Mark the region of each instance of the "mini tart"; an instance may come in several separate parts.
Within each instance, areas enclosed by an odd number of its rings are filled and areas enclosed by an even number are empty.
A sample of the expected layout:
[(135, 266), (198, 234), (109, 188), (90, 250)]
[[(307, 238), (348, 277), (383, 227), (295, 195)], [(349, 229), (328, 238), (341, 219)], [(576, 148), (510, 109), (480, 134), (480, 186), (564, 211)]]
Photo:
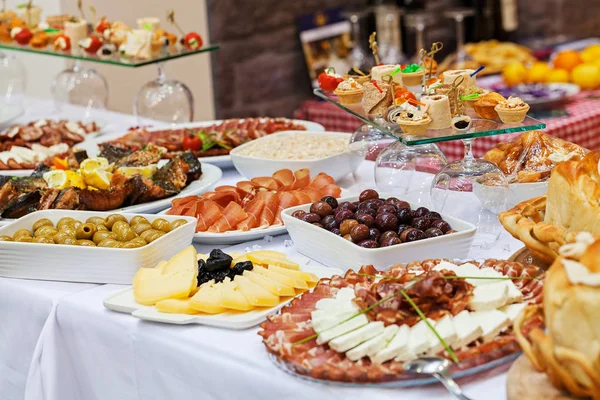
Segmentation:
[(347, 105), (360, 103), (362, 101), (364, 93), (364, 89), (359, 85), (356, 89), (348, 90), (340, 90), (338, 87), (334, 92), (334, 94), (337, 95), (342, 105)]
[(425, 118), (414, 120), (407, 115), (411, 114), (410, 111), (405, 111), (396, 119), (396, 123), (402, 128), (403, 133), (411, 135), (421, 135), (425, 133), (431, 121), (429, 115), (425, 114)]
[(491, 92), (479, 97), (477, 101), (473, 102), (473, 108), (479, 117), (486, 119), (494, 119), (498, 118), (498, 114), (495, 109), (496, 105), (501, 102), (506, 100), (503, 96), (495, 92)]
[(419, 71), (407, 73), (402, 73), (402, 80), (404, 85), (407, 86), (418, 86), (422, 84), (422, 79), (425, 73), (423, 69)]
[(512, 124), (521, 123), (525, 118), (530, 108), (528, 104), (524, 103), (521, 106), (509, 108), (502, 103), (498, 103), (493, 109), (498, 113), (500, 120), (504, 123), (508, 124)]
[(353, 78), (356, 82), (362, 85), (363, 84), (371, 80), (371, 75), (353, 75), (345, 74), (343, 77), (344, 80), (348, 80), (349, 78)]

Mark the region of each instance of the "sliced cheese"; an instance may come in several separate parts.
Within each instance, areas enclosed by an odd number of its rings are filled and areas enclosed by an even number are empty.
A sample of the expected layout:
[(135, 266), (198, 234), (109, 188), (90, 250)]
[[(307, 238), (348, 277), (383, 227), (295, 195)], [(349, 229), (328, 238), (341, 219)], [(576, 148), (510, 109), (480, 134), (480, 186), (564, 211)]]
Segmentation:
[(201, 312), (212, 314), (222, 313), (228, 310), (221, 305), (223, 301), (223, 297), (222, 293), (223, 285), (212, 280), (200, 286), (198, 291), (190, 300), (190, 307)]
[(509, 280), (505, 281), (508, 288), (507, 297), (505, 304), (520, 303), (523, 301), (523, 294), (514, 283), (513, 281)]
[(280, 301), (279, 296), (271, 293), (269, 291), (255, 283), (248, 278), (242, 275), (235, 276), (234, 283), (236, 283), (239, 290), (242, 294), (253, 306), (260, 307), (272, 307), (277, 305)]
[(458, 268), (458, 266), (454, 264), (447, 261), (442, 261), (434, 267), (433, 270), (436, 271), (446, 270), (451, 271), (455, 271), (456, 268)]
[(246, 257), (255, 264), (262, 265), (274, 265), (289, 269), (295, 270), (299, 270), (299, 264), (286, 259), (279, 256), (274, 256), (264, 253), (267, 251), (258, 251), (254, 252), (246, 253)]
[(311, 317), (311, 321), (313, 328), (317, 333), (322, 332), (335, 326), (347, 320), (353, 316), (358, 312), (354, 310), (346, 310), (339, 312), (335, 313), (331, 313), (327, 316), (319, 316), (314, 314), (320, 311), (315, 311)]
[(366, 341), (346, 352), (346, 356), (352, 361), (356, 361), (362, 358), (370, 355), (374, 355), (385, 347), (398, 331), (398, 326), (394, 324), (384, 327), (384, 330), (379, 334)]
[(496, 309), (505, 305), (508, 298), (508, 288), (507, 281), (495, 282), (497, 283), (476, 286), (473, 291), (473, 295), (469, 303), (469, 309), (476, 311), (487, 311)]
[(162, 300), (157, 302), (155, 306), (158, 311), (165, 313), (188, 314), (198, 314), (199, 311), (191, 307), (190, 302), (190, 298), (186, 299), (168, 299)]
[[(429, 348), (432, 340), (432, 336), (435, 337), (431, 330), (424, 320), (421, 320), (411, 328), (407, 344), (402, 352), (399, 353), (395, 358), (396, 361), (401, 361), (401, 362), (410, 360), (421, 354), (426, 352)], [(428, 321), (431, 323), (435, 324), (435, 322), (431, 320)]]
[(452, 318), (452, 323), (457, 335), (457, 338), (451, 346), (455, 350), (459, 349), (473, 342), (483, 335), (483, 330), (477, 322), (471, 316), (468, 310), (464, 310)]
[(243, 275), (247, 277), (255, 283), (261, 286), (272, 293), (279, 296), (295, 296), (296, 292), (292, 286), (288, 286), (281, 283), (266, 276), (261, 275), (257, 272), (245, 270)]
[[(299, 281), (290, 277), (275, 272), (263, 267), (257, 266), (259, 265), (254, 265), (253, 271), (254, 271), (262, 275), (270, 278), (284, 284), (295, 288), (304, 289), (308, 289), (308, 286), (305, 281)], [(297, 287), (300, 285), (305, 287)]]
[(504, 306), (499, 310), (503, 312), (507, 315), (511, 322), (515, 321), (517, 317), (526, 306), (526, 304), (522, 303), (515, 303), (517, 304), (512, 304)]
[(339, 336), (328, 343), (330, 347), (337, 352), (344, 353), (349, 350), (368, 340), (384, 331), (384, 324), (380, 320), (375, 322), (371, 322), (349, 333)]
[[(443, 317), (443, 318), (436, 322), (434, 327), (439, 336), (445, 341), (448, 346), (452, 346), (452, 345), (457, 339), (457, 334), (452, 322), (452, 318), (449, 314)], [(434, 333), (430, 340), (428, 353), (433, 355), (437, 354), (445, 349), (444, 345), (442, 343)]]
[(382, 349), (374, 355), (369, 355), (373, 363), (381, 364), (392, 359), (393, 359), (403, 352), (404, 352), (408, 343), (410, 333), (411, 329), (408, 325), (401, 325), (393, 337), (388, 343), (387, 346)]
[(368, 318), (363, 314), (361, 314), (345, 322), (335, 326), (319, 334), (317, 338), (317, 344), (324, 344), (337, 337), (352, 331), (361, 327), (369, 323)]
[(307, 272), (289, 269), (281, 267), (274, 265), (269, 265), (269, 270), (300, 280), (307, 282), (318, 282), (319, 278), (314, 274)]
[(481, 336), (484, 341), (491, 340), (506, 328), (510, 326), (511, 322), (508, 315), (498, 310), (491, 310), (487, 311), (472, 312), (470, 315), (481, 328), (483, 332)]
[(235, 310), (246, 311), (253, 309), (253, 307), (250, 303), (240, 291), (236, 283), (227, 279), (222, 282), (222, 291), (221, 306), (227, 308)]
[(318, 301), (315, 305), (316, 310), (330, 311), (349, 310), (356, 310), (357, 306), (351, 301), (345, 300), (339, 300), (335, 298), (326, 298)]
[(339, 289), (335, 296), (335, 299), (340, 300), (353, 300), (356, 296), (353, 288), (346, 287), (344, 288)]

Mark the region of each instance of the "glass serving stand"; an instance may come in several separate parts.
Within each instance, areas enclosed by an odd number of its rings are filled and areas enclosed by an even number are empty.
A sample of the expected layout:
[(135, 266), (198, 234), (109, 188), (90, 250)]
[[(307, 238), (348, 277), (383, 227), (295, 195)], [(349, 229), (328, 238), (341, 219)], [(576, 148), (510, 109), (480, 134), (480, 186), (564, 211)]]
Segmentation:
[(21, 105), (22, 100), (21, 96), (24, 94), (26, 86), (26, 76), (25, 67), (22, 62), (13, 56), (6, 53), (0, 50), (0, 105)]
[[(423, 205), (432, 207), (436, 211), (456, 217), (472, 223), (478, 228), (474, 241), (474, 245), (486, 248), (496, 241), (502, 230), (497, 218), (499, 212), (505, 211), (509, 189), (508, 181), (500, 169), (493, 164), (482, 159), (474, 158), (472, 152), (473, 141), (480, 137), (542, 129), (546, 127), (544, 123), (528, 116), (519, 124), (505, 124), (500, 121), (477, 118), (473, 115), (471, 128), (460, 132), (452, 128), (436, 130), (430, 128), (422, 135), (408, 135), (403, 133), (399, 125), (381, 119), (370, 119), (360, 113), (358, 107), (348, 108), (318, 89), (314, 89), (314, 94), (359, 119), (382, 135), (388, 136), (398, 142), (390, 146), (379, 154), (374, 173), (377, 186), (382, 192), (400, 195), (408, 195), (409, 199)], [(463, 159), (445, 165), (445, 157), (435, 142), (462, 140), (465, 147), (465, 155)]]

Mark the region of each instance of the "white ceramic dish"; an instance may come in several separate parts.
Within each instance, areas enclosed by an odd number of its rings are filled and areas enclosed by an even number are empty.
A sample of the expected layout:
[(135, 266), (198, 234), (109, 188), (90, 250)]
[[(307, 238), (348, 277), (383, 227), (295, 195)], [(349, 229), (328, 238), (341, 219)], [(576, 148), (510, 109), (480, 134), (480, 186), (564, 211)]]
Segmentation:
[(507, 210), (512, 208), (522, 201), (541, 196), (547, 194), (548, 188), (548, 180), (543, 182), (521, 183), (513, 183), (509, 185), (509, 193), (507, 203)]
[[(292, 213), (298, 210), (309, 211), (310, 204), (289, 208), (282, 211), (282, 218), (298, 252), (307, 256), (327, 266), (342, 269), (343, 271), (363, 265), (372, 265), (381, 270), (395, 264), (434, 258), (467, 259), (475, 235), (476, 227), (468, 222), (442, 214), (443, 218), (458, 232), (448, 235), (381, 248), (369, 249), (363, 248), (326, 230), (292, 217)], [(338, 199), (339, 202), (348, 201), (352, 202), (358, 200), (357, 196)], [(410, 204), (414, 208), (419, 205)]]
[[(264, 229), (255, 228), (248, 231), (232, 231), (219, 233), (205, 232), (195, 232), (193, 239), (195, 243), (211, 245), (221, 245), (236, 244), (261, 239), (268, 235), (271, 236), (275, 236), (287, 233), (287, 231), (284, 225), (277, 225)], [(158, 215), (165, 215), (169, 209), (158, 212)]]
[[(203, 173), (200, 179), (193, 182), (175, 196), (146, 203), (124, 207), (119, 209), (108, 211), (111, 213), (120, 213), (124, 212), (135, 213), (155, 213), (170, 207), (172, 200), (176, 198), (202, 194), (212, 189), (217, 182), (221, 179), (222, 175), (221, 169), (210, 164), (202, 163), (202, 169)], [(14, 221), (14, 219), (0, 219), (0, 226), (5, 225)]]
[[(161, 313), (152, 306), (146, 306), (136, 303), (134, 299), (132, 286), (109, 296), (104, 300), (104, 306), (111, 310), (123, 313), (127, 313), (139, 319), (172, 324), (199, 324), (230, 329), (246, 329), (257, 325), (266, 319), (267, 316), (275, 313), (284, 306), (291, 302), (292, 298), (272, 308), (260, 308), (245, 312), (229, 312), (211, 315), (207, 314), (198, 314), (194, 315)], [(303, 265), (300, 270), (313, 273), (320, 278), (330, 277), (335, 274), (342, 274), (342, 271), (326, 267)]]
[(0, 107), (0, 128), (6, 127), (16, 119), (21, 116), (24, 112), (24, 108), (20, 106), (13, 104), (2, 104)]
[(344, 138), (350, 141), (350, 134), (341, 132), (320, 132), (284, 131), (261, 138), (237, 147), (230, 152), (231, 159), (235, 167), (240, 174), (248, 179), (251, 179), (258, 176), (270, 176), (277, 171), (283, 169), (300, 170), (298, 169), (306, 168), (310, 170), (312, 176), (322, 172), (326, 173), (332, 177), (337, 181), (352, 172), (357, 163), (357, 156), (350, 149), (346, 152), (323, 158), (308, 160), (276, 160), (256, 157), (252, 157), (240, 154), (241, 151), (248, 146), (276, 137), (294, 135), (300, 133), (317, 136), (338, 137)]
[[(191, 243), (196, 223), (194, 217), (143, 215), (151, 222), (158, 218), (163, 218), (170, 222), (181, 218), (190, 222), (143, 247), (131, 249), (91, 247), (66, 245), (59, 245), (19, 242), (0, 242), (0, 276), (14, 278), (110, 284), (131, 284), (132, 278), (139, 268), (156, 266), (159, 261), (168, 259), (186, 247)], [(112, 213), (58, 210), (43, 210), (25, 216), (12, 223), (0, 228), (0, 235), (12, 235), (19, 229), (31, 229), (34, 222), (42, 218), (48, 218), (55, 224), (63, 217), (71, 217), (82, 222), (93, 216), (106, 216)], [(120, 213), (129, 220), (137, 214)]]

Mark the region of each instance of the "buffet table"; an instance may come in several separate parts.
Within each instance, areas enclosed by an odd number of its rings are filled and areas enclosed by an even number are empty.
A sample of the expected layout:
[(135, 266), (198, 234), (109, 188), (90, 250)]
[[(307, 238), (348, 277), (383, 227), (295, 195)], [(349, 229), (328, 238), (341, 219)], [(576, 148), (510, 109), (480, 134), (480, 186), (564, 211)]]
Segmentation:
[[(22, 399), (40, 400), (99, 399), (165, 399), (169, 398), (196, 399), (279, 398), (283, 399), (326, 398), (394, 399), (402, 396), (406, 399), (452, 399), (440, 385), (403, 389), (343, 388), (309, 383), (286, 374), (271, 362), (257, 332), (258, 327), (237, 331), (195, 325), (177, 326), (142, 321), (128, 315), (110, 311), (103, 306), (103, 298), (123, 288), (117, 285), (101, 285), (19, 280), (0, 278), (0, 341), (0, 391), (3, 400)], [(468, 395), (476, 399), (505, 399), (506, 372), (508, 364), (493, 370), (459, 380)], [(472, 248), (471, 258), (507, 258), (522, 246), (505, 232), (491, 249)], [(225, 251), (243, 251), (254, 246), (281, 251), (294, 257), (295, 251), (287, 235), (228, 247)], [(116, 134), (136, 124), (135, 117), (109, 112), (100, 112), (98, 118), (108, 122), (107, 129)], [(41, 116), (41, 110), (52, 110), (50, 102), (31, 99), (27, 103), (30, 110), (37, 110), (19, 118), (23, 122)], [(225, 170), (220, 185), (234, 184), (241, 178), (235, 170)], [(72, 106), (56, 117), (81, 118), (81, 109)], [(372, 175), (373, 163), (364, 162), (359, 174)], [(209, 252), (214, 246), (196, 246), (199, 252)]]
[[(600, 90), (594, 91), (584, 91), (573, 98), (565, 107), (569, 116), (543, 119), (547, 126), (544, 132), (548, 134), (580, 145), (589, 149), (600, 149)], [(363, 124), (358, 119), (331, 104), (322, 101), (310, 99), (305, 101), (295, 113), (295, 118), (313, 121), (322, 124), (328, 131), (351, 132)], [(474, 157), (482, 157), (485, 152), (493, 147), (500, 141), (509, 141), (520, 134), (500, 135), (480, 138), (473, 143)], [(464, 145), (459, 141), (439, 143), (449, 161), (462, 158), (464, 151)]]

